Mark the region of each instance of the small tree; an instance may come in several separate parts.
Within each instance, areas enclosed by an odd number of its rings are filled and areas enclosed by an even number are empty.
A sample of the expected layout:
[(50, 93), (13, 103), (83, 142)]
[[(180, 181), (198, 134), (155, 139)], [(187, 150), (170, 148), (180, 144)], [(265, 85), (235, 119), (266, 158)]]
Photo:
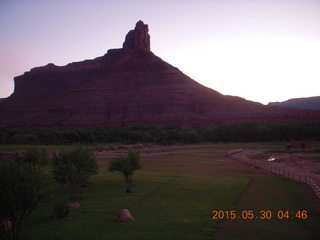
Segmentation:
[(29, 164), (31, 165), (31, 166), (37, 170), (39, 170), (43, 167), (47, 166), (49, 162), (49, 158), (48, 153), (44, 148), (29, 148), (31, 149), (27, 149), (27, 151), (22, 153), (22, 157), (18, 160)]
[[(12, 160), (2, 160), (0, 163), (0, 240), (8, 239), (15, 240), (17, 239), (24, 220), (27, 216), (31, 214), (33, 210), (35, 210), (38, 204), (43, 198), (45, 195), (45, 189), (49, 182), (49, 178), (33, 168), (30, 164), (22, 163), (18, 163)], [(11, 230), (6, 229), (9, 222)]]
[(96, 159), (94, 155), (93, 150), (86, 146), (78, 145), (69, 151), (61, 152), (59, 154), (55, 154), (52, 163), (52, 171), (55, 179), (58, 183), (65, 184), (70, 184), (72, 189), (71, 192), (71, 200), (75, 199), (76, 194), (81, 186), (88, 183), (89, 179), (92, 175), (97, 174), (98, 166)]
[(130, 150), (129, 151), (127, 156), (119, 156), (110, 162), (108, 170), (111, 172), (117, 171), (119, 174), (124, 176), (127, 186), (127, 193), (130, 193), (132, 188), (133, 175), (135, 171), (141, 169), (142, 165), (142, 164), (140, 160), (140, 154), (138, 151)]

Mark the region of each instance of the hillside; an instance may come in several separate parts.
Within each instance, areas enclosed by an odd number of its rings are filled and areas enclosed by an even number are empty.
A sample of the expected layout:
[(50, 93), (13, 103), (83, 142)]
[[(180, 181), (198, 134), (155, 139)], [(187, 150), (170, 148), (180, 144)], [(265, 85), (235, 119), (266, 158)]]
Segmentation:
[(198, 83), (184, 74), (177, 68), (167, 63), (150, 51), (150, 38), (147, 25), (140, 20), (136, 25), (134, 30), (129, 31), (121, 49), (110, 49), (105, 55), (94, 59), (69, 64), (65, 66), (56, 66), (52, 63), (42, 67), (37, 67), (15, 78), (15, 91), (11, 96), (0, 103), (0, 126), (10, 128), (35, 128), (105, 126), (125, 126), (148, 125), (159, 127), (176, 126), (187, 128), (194, 126), (211, 126), (229, 124), (246, 121), (271, 123), (282, 122), (311, 121), (320, 121), (320, 111), (290, 109), (264, 105), (237, 97), (223, 95)]
[(291, 99), (281, 102), (271, 102), (267, 104), (270, 106), (274, 106), (287, 107), (301, 109), (307, 109), (320, 110), (320, 96), (316, 96), (318, 97), (300, 98)]

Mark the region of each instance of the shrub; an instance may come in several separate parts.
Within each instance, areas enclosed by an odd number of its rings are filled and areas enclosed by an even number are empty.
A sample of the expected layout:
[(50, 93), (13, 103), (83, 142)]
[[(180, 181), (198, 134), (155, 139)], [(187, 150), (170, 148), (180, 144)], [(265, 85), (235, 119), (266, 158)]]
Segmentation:
[(10, 221), (12, 224), (12, 230), (6, 232), (4, 228), (0, 228), (0, 239), (17, 239), (24, 219), (34, 211), (38, 205), (40, 201), (44, 198), (46, 186), (49, 184), (49, 178), (33, 168), (31, 165), (24, 163), (19, 164), (12, 160), (2, 160), (0, 163), (0, 222)]
[(70, 208), (68, 203), (66, 203), (68, 202), (62, 199), (60, 199), (54, 204), (53, 208), (54, 216), (58, 218), (65, 218), (69, 215), (70, 211)]
[(81, 145), (77, 145), (77, 146), (68, 151), (61, 152), (58, 154), (55, 153), (54, 158), (52, 162), (52, 171), (55, 179), (58, 183), (63, 184), (67, 184), (71, 185), (71, 200), (75, 199), (77, 193), (80, 187), (81, 186), (88, 183), (89, 179), (92, 175), (97, 174), (98, 166), (95, 156), (92, 149), (87, 146)]
[(39, 170), (43, 167), (47, 166), (49, 162), (48, 152), (43, 148), (31, 148), (26, 151), (27, 152), (22, 153), (22, 156), (20, 160), (25, 162), (29, 164), (34, 168)]
[(108, 170), (111, 172), (117, 171), (121, 175), (123, 175), (127, 184), (127, 193), (129, 193), (133, 190), (131, 190), (132, 187), (133, 175), (135, 171), (141, 169), (142, 165), (141, 161), (140, 160), (140, 154), (138, 151), (130, 150), (129, 151), (127, 155), (128, 156), (119, 156), (110, 162)]

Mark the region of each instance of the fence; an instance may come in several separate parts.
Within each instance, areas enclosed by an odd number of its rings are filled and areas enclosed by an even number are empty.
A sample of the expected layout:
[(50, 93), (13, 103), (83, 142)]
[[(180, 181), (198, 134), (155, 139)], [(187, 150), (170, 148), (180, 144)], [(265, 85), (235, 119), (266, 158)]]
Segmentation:
[(290, 179), (310, 185), (318, 197), (320, 198), (320, 189), (319, 187), (312, 178), (286, 170), (282, 168), (280, 168), (271, 163), (267, 162), (260, 161), (254, 160), (248, 158), (244, 155), (235, 154), (233, 153), (238, 153), (242, 151), (238, 148), (237, 150), (233, 150), (228, 152), (228, 153), (233, 159), (247, 163), (253, 165), (254, 167), (258, 167), (266, 170), (271, 172), (285, 177)]

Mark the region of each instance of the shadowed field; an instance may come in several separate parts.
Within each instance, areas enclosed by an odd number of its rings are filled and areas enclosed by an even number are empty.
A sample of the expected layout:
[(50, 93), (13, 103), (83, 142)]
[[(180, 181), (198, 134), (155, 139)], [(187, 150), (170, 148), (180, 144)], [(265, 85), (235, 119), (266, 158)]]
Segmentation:
[[(317, 239), (320, 235), (319, 231), (320, 221), (319, 201), (308, 186), (291, 181), (225, 157), (227, 148), (222, 150), (218, 149), (199, 149), (195, 151), (186, 148), (186, 152), (170, 151), (159, 154), (155, 151), (142, 155), (143, 169), (134, 176), (134, 194), (125, 194), (125, 185), (123, 177), (116, 173), (110, 173), (106, 171), (108, 161), (113, 158), (106, 154), (99, 155), (99, 174), (93, 178), (90, 186), (82, 189), (83, 193), (79, 195), (78, 201), (82, 206), (78, 209), (74, 209), (71, 218), (59, 220), (52, 218), (52, 206), (58, 195), (66, 195), (66, 189), (57, 185), (53, 185), (48, 196), (38, 209), (25, 221), (22, 236), (25, 239), (172, 239)], [(251, 210), (256, 214), (253, 220), (245, 219), (241, 216), (234, 219), (212, 219), (214, 210), (221, 211), (235, 211), (239, 213)], [(296, 217), (278, 220), (276, 212), (286, 210), (292, 212), (307, 211), (307, 219), (300, 219)], [(135, 219), (133, 222), (122, 223), (115, 221), (117, 212), (125, 208), (129, 209)], [(273, 214), (271, 219), (260, 219), (260, 211), (269, 211)]]

